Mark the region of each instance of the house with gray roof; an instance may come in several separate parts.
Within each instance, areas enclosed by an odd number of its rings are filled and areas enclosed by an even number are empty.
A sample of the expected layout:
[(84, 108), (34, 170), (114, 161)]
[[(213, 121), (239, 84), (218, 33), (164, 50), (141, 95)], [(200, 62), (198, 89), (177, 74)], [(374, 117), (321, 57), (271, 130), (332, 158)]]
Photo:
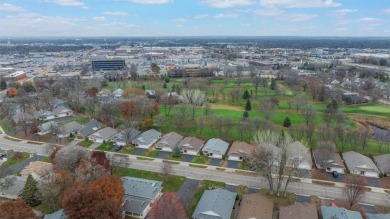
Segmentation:
[(132, 177), (121, 177), (125, 191), (124, 202), (123, 210), (125, 215), (137, 218), (143, 219), (151, 209), (151, 205), (162, 196), (162, 182), (158, 181), (144, 179)]
[(178, 146), (183, 154), (197, 155), (200, 150), (203, 146), (205, 142), (195, 137), (186, 137), (180, 141), (177, 146)]
[(102, 128), (101, 122), (100, 124), (97, 120), (91, 120), (91, 121), (85, 124), (84, 125), (78, 132), (77, 136), (75, 137), (79, 140), (83, 140), (88, 136)]
[(0, 187), (0, 197), (10, 199), (16, 199), (22, 194), (24, 186), (25, 186), (26, 178), (27, 177), (17, 176), (7, 176), (5, 177), (0, 179), (1, 181), (6, 182), (7, 186), (4, 186)]
[(331, 152), (330, 156), (326, 157), (323, 155), (323, 151), (319, 150), (321, 149), (315, 149), (317, 150), (313, 150), (313, 156), (315, 164), (318, 169), (323, 169), (327, 172), (337, 172), (341, 174), (344, 174), (346, 169), (344, 164), (339, 154), (335, 152)]
[(373, 157), (374, 161), (379, 169), (382, 173), (383, 174), (390, 175), (390, 154), (385, 154), (376, 156)]
[(73, 115), (73, 111), (67, 107), (61, 106), (58, 107), (53, 109), (52, 111), (56, 119), (57, 118), (65, 117)]
[(363, 219), (363, 218), (360, 212), (347, 210), (347, 209), (334, 206), (321, 206), (321, 211), (323, 219), (332, 219), (336, 218), (339, 219)]
[(193, 219), (230, 219), (234, 205), (237, 193), (231, 192), (227, 190), (219, 189), (213, 190), (205, 190), (192, 216)]
[[(44, 135), (48, 134), (52, 132), (55, 132), (57, 131), (59, 126), (58, 127), (58, 123), (54, 121), (49, 121), (51, 122), (47, 122), (42, 124), (38, 127), (39, 129), (40, 130), (36, 133), (41, 136)], [(56, 133), (52, 133), (54, 134)]]
[(35, 111), (34, 117), (39, 120), (51, 120), (55, 118), (55, 116), (53, 112), (41, 109), (42, 110), (40, 110), (36, 112)]
[(76, 134), (78, 130), (80, 130), (82, 127), (82, 125), (77, 122), (73, 121), (64, 125), (59, 128), (59, 133), (56, 135), (60, 138), (65, 138), (70, 136), (70, 134)]
[(138, 130), (133, 128), (129, 128), (121, 131), (111, 137), (111, 141), (116, 145), (121, 146), (125, 146), (131, 143), (131, 141), (139, 135), (142, 133)]
[(304, 145), (299, 141), (295, 141), (287, 146), (286, 149), (288, 159), (287, 162), (287, 166), (294, 167), (298, 169), (311, 170), (312, 168), (312, 161), (311, 156), (310, 149)]
[(173, 150), (177, 145), (183, 138), (183, 136), (175, 132), (171, 132), (162, 136), (158, 143), (157, 143), (155, 147), (164, 151), (172, 152)]
[(202, 150), (203, 154), (209, 157), (222, 159), (223, 157), (226, 153), (228, 149), (229, 145), (230, 144), (220, 139), (216, 139), (214, 138), (209, 140), (208, 140)]
[(67, 107), (68, 105), (66, 101), (56, 98), (54, 99), (52, 99), (49, 103), (49, 104), (52, 108), (63, 107)]
[(142, 148), (147, 149), (150, 147), (161, 138), (161, 133), (153, 129), (151, 129), (149, 130), (144, 132), (131, 141), (134, 146), (138, 148)]
[(114, 135), (118, 133), (118, 131), (117, 130), (110, 127), (106, 127), (104, 128), (99, 130), (95, 132), (88, 136), (88, 139), (96, 143), (102, 143), (108, 140)]
[(45, 214), (44, 219), (68, 219), (68, 217), (65, 213), (63, 209), (61, 209), (51, 214)]
[(379, 169), (377, 167), (373, 161), (370, 158), (363, 155), (359, 153), (353, 151), (349, 151), (342, 154), (344, 160), (346, 165), (352, 175), (353, 174), (360, 175), (370, 177), (374, 177), (378, 178), (380, 173)]

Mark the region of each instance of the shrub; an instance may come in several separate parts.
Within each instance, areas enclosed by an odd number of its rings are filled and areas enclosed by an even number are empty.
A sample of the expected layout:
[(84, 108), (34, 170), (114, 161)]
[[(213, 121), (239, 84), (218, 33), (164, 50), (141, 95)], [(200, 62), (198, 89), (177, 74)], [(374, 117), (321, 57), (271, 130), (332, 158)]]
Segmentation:
[(288, 128), (289, 127), (291, 126), (291, 119), (290, 121), (289, 117), (286, 117), (284, 121), (283, 126)]

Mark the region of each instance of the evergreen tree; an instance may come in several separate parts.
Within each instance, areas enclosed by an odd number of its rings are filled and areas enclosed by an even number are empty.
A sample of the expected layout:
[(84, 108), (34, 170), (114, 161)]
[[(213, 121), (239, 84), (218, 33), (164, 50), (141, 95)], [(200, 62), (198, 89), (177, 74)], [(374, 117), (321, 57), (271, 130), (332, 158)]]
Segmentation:
[(141, 89), (142, 88), (144, 91), (145, 89), (145, 85), (142, 85)]
[(251, 111), (251, 104), (250, 99), (247, 99), (247, 100), (245, 108), (246, 111)]
[(290, 117), (286, 117), (283, 124), (285, 128), (286, 127), (290, 127), (291, 125), (291, 120), (288, 118)]
[(7, 85), (5, 81), (3, 79), (0, 83), (0, 90), (3, 90), (7, 88)]
[(164, 89), (168, 88), (167, 87), (167, 83), (164, 83), (163, 86)]
[(181, 152), (179, 147), (177, 145), (174, 149), (173, 153), (174, 152), (173, 156), (174, 154), (174, 157), (180, 157), (181, 156)]
[(332, 100), (332, 105), (335, 110), (338, 110), (338, 105), (337, 100), (333, 99)]
[(22, 199), (23, 199), (31, 206), (35, 206), (39, 204), (40, 204), (40, 202), (38, 198), (38, 192), (37, 183), (31, 175), (29, 175), (25, 184), (22, 194)]
[(250, 96), (248, 90), (245, 90), (243, 95), (243, 99), (249, 99)]
[(249, 112), (248, 111), (244, 111), (243, 116), (245, 118), (249, 118)]
[(276, 80), (275, 79), (271, 79), (271, 83), (270, 86), (271, 90), (275, 90), (276, 88)]

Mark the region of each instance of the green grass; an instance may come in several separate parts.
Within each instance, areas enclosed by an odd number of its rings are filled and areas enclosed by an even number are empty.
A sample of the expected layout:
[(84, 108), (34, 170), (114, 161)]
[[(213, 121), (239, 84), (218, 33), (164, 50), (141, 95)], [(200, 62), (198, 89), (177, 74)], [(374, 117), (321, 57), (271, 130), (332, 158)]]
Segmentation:
[(113, 144), (111, 143), (104, 143), (102, 144), (96, 148), (97, 150), (108, 151), (109, 151), (113, 148)]
[(141, 178), (152, 180), (161, 181), (163, 182), (163, 192), (177, 192), (180, 188), (186, 178), (182, 176), (173, 175), (169, 175), (165, 180), (165, 178), (163, 174), (135, 169), (119, 167), (114, 171), (114, 175), (117, 175), (121, 177), (123, 176), (127, 176)]
[(213, 181), (207, 180), (203, 180), (200, 184), (200, 185), (196, 190), (194, 195), (187, 210), (187, 216), (190, 217), (191, 217), (196, 208), (196, 207), (200, 200), (205, 190), (207, 190), (211, 188), (218, 188), (225, 189), (226, 187), (226, 183)]
[[(6, 162), (3, 163), (2, 167), (9, 167), (22, 162), (30, 157), (30, 154), (26, 152), (21, 152), (21, 156), (19, 157), (21, 158), (16, 158), (15, 156), (9, 157)], [(20, 152), (14, 152), (16, 153), (20, 153)]]
[(191, 162), (191, 163), (202, 164), (207, 164), (209, 162), (210, 158), (205, 156), (195, 156)]
[(167, 159), (172, 160), (178, 161), (182, 161), (184, 157), (184, 155), (182, 154), (178, 157), (174, 156), (174, 155), (173, 151), (172, 153), (170, 153)]
[(343, 112), (347, 113), (360, 114), (370, 115), (377, 116), (384, 116), (388, 118), (390, 118), (390, 106), (385, 105), (381, 104), (374, 104), (370, 103), (372, 104), (360, 105), (351, 105), (341, 106), (340, 108)]
[(51, 157), (45, 156), (41, 159), (42, 162), (46, 162), (51, 163), (50, 158)]
[(246, 161), (243, 161), (238, 164), (238, 169), (245, 170), (251, 170), (251, 168), (250, 164)]
[(5, 132), (12, 132), (14, 131), (14, 127), (8, 123), (2, 120), (0, 122), (0, 126), (2, 127)]
[(75, 120), (75, 121), (81, 124), (82, 125), (87, 123), (91, 120), (90, 119), (86, 117), (82, 117)]
[(155, 150), (149, 149), (147, 150), (145, 150), (139, 155), (142, 156), (156, 158), (158, 157), (160, 151), (159, 150)]
[(120, 153), (129, 154), (133, 154), (133, 152), (134, 152), (136, 148), (131, 146), (129, 146), (122, 148), (120, 151)]
[(296, 195), (293, 193), (287, 193), (285, 197), (282, 193), (282, 191), (280, 196), (273, 195), (269, 195), (268, 190), (266, 189), (262, 189), (261, 188), (260, 193), (273, 201), (274, 205), (274, 210), (278, 211), (280, 206), (287, 206), (295, 204), (295, 199)]
[(40, 136), (38, 137), (38, 141), (45, 142), (47, 142), (51, 140), (53, 136), (54, 135), (50, 133), (42, 136)]
[(78, 145), (84, 147), (88, 147), (92, 145), (93, 143), (93, 141), (87, 140), (83, 141), (82, 140), (79, 144), (78, 142)]

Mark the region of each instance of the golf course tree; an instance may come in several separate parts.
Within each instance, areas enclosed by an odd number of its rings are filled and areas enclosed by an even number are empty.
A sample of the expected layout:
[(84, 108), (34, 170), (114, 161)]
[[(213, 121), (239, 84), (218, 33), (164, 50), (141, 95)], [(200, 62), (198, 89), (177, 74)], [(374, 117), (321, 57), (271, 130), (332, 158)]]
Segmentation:
[(197, 89), (185, 89), (182, 91), (183, 101), (183, 102), (191, 106), (192, 111), (192, 115), (191, 117), (193, 121), (195, 117), (195, 113), (197, 109), (197, 108), (202, 106), (206, 103), (207, 99), (206, 93), (202, 91)]
[(39, 195), (39, 189), (38, 191), (37, 183), (32, 176), (33, 175), (29, 175), (27, 178), (22, 194), (22, 200), (23, 198), (26, 202), (28, 204), (31, 206), (35, 206), (39, 204), (40, 204)]
[(249, 91), (247, 90), (245, 90), (243, 94), (243, 99), (249, 99), (250, 97)]
[(287, 128), (291, 126), (291, 119), (290, 121), (289, 117), (286, 117), (283, 123), (283, 126)]
[(245, 108), (246, 111), (251, 111), (252, 107), (251, 108), (251, 103), (250, 99), (247, 99), (246, 105)]
[(243, 118), (247, 119), (248, 117), (249, 119), (249, 113), (246, 109), (243, 113)]
[(288, 185), (291, 181), (293, 175), (297, 174), (297, 166), (299, 165), (299, 161), (295, 158), (296, 162), (292, 162), (292, 166), (287, 167), (287, 163), (291, 158), (287, 152), (287, 147), (294, 142), (291, 137), (283, 131), (274, 131), (265, 129), (263, 130), (259, 130), (254, 134), (254, 138), (256, 147), (249, 159), (249, 164), (252, 170), (257, 172), (267, 179), (269, 190), (269, 194), (280, 196), (282, 185), (285, 185), (283, 193), (285, 196)]
[(272, 78), (271, 80), (270, 89), (272, 90), (276, 90), (277, 88), (276, 79)]

